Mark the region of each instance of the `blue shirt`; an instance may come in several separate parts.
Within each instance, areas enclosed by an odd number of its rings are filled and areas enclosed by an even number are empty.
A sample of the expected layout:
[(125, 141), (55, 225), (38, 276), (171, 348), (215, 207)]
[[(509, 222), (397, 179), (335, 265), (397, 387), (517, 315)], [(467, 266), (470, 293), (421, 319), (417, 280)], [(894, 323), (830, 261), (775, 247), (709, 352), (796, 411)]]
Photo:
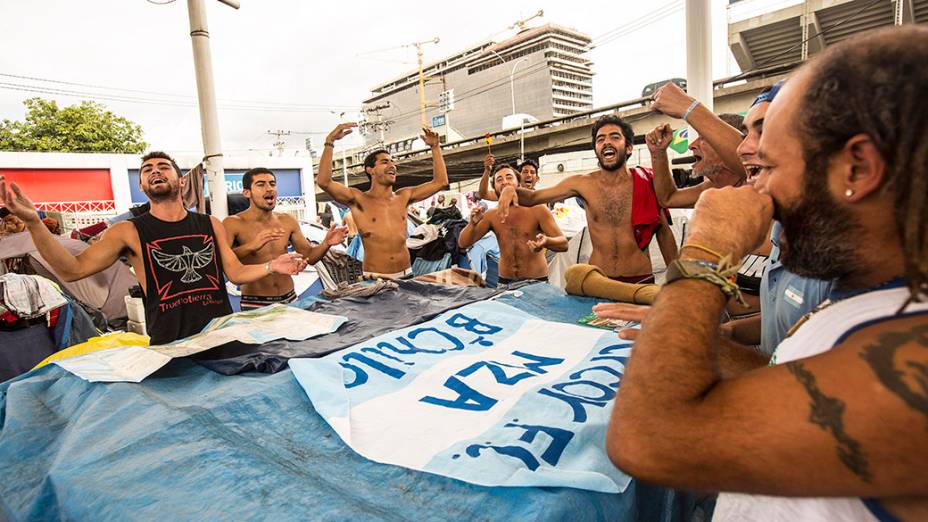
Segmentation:
[(832, 282), (802, 277), (786, 270), (779, 261), (779, 238), (782, 228), (779, 222), (775, 222), (771, 234), (772, 249), (768, 261), (768, 266), (764, 273), (761, 284), (761, 349), (764, 353), (772, 354), (779, 343), (785, 338), (788, 331), (802, 316), (811, 311), (828, 297), (832, 287)]

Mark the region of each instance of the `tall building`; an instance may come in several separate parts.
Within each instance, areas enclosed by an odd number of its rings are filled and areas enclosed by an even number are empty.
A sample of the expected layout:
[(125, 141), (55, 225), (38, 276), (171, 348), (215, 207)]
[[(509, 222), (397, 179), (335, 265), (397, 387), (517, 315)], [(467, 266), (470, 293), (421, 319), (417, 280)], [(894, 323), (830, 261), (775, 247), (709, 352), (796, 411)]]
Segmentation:
[[(506, 127), (518, 127), (521, 118), (543, 120), (572, 114), (592, 109), (592, 62), (584, 57), (590, 48), (591, 38), (582, 32), (552, 24), (525, 29), (504, 42), (485, 42), (453, 55), (424, 66), (425, 85), (426, 123), (436, 129), (446, 142), (501, 130), (506, 117)], [(383, 142), (391, 152), (410, 151), (421, 127), (418, 69), (372, 88), (370, 97), (362, 102), (369, 128), (365, 133), (365, 146), (372, 147)], [(439, 108), (440, 98), (453, 104), (453, 109), (447, 112)]]

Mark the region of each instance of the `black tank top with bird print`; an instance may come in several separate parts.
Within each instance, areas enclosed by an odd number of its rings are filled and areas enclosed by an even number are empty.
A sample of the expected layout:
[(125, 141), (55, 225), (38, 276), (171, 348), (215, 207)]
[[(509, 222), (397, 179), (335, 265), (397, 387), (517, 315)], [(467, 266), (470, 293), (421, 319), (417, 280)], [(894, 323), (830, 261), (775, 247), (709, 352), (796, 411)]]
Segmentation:
[(189, 211), (185, 218), (176, 222), (165, 222), (147, 213), (130, 219), (138, 230), (146, 279), (145, 302), (146, 326), (152, 345), (168, 343), (198, 333), (211, 319), (232, 313), (223, 274), (220, 254), (210, 216)]

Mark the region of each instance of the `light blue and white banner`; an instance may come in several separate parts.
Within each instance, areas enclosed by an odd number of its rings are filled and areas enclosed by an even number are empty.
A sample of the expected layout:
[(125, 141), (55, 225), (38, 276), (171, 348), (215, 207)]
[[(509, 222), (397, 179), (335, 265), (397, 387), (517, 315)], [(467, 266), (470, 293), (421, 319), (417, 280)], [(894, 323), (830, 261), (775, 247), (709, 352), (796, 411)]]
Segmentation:
[(605, 453), (605, 433), (617, 389), (632, 347), (612, 332), (575, 325), (545, 321), (502, 303), (479, 302), (445, 313), (426, 323), (395, 331), (319, 359), (290, 359), (290, 367), (318, 411), (349, 446), (368, 459), (443, 475), (481, 485), (494, 486), (565, 486), (604, 492), (623, 492), (631, 479), (613, 466)]

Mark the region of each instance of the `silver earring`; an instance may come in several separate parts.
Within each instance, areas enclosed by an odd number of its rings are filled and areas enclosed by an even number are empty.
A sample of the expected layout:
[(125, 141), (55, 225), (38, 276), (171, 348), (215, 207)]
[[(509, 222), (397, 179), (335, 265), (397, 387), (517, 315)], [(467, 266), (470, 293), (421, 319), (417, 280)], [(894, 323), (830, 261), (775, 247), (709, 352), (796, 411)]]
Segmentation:
[(854, 192), (852, 189), (848, 188), (845, 192), (845, 196), (849, 198), (853, 196)]

